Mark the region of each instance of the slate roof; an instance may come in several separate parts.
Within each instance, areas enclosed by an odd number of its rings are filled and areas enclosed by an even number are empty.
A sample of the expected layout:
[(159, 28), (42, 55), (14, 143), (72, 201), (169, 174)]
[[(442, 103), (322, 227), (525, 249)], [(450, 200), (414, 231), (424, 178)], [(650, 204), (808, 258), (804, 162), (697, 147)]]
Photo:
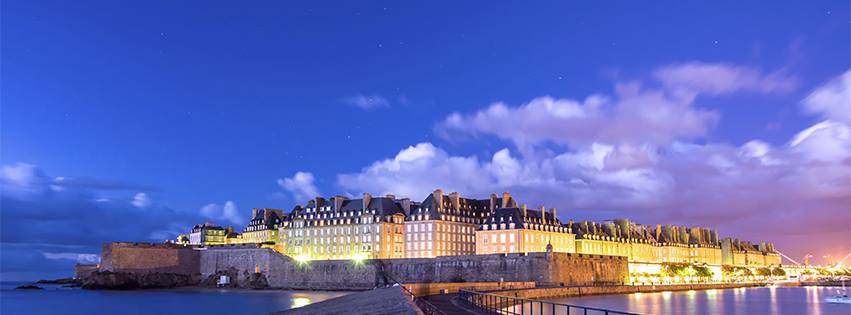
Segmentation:
[(514, 223), (516, 228), (526, 228), (527, 224), (539, 224), (562, 227), (562, 223), (558, 219), (553, 217), (552, 213), (545, 211), (543, 214), (543, 218), (540, 210), (526, 209), (526, 217), (524, 218), (522, 209), (514, 207), (511, 208), (501, 208), (495, 209), (494, 213), (485, 220), (484, 224), (495, 224), (506, 223), (504, 224)]

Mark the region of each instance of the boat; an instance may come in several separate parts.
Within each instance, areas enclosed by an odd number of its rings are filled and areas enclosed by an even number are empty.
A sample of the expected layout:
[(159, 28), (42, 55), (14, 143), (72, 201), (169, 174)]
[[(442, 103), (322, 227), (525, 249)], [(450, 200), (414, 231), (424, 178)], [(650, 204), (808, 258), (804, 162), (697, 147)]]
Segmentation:
[(851, 297), (846, 293), (845, 288), (845, 283), (843, 278), (842, 285), (843, 290), (837, 290), (836, 295), (825, 298), (825, 301), (829, 303), (840, 304), (851, 304)]
[(846, 294), (837, 294), (837, 295), (825, 298), (826, 303), (843, 304), (851, 304), (851, 297), (850, 297)]

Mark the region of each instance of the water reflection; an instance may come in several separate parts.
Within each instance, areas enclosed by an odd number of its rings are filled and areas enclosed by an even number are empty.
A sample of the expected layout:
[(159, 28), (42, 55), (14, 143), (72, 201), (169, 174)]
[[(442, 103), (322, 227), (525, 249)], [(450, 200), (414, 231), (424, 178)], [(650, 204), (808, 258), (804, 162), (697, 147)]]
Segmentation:
[[(556, 302), (648, 314), (780, 314), (818, 314), (823, 315), (836, 314), (851, 315), (851, 305), (823, 303), (823, 298), (834, 290), (833, 288), (810, 287), (806, 288), (792, 287), (774, 287), (772, 288), (746, 288), (722, 290), (690, 291), (643, 293), (624, 295), (607, 295), (551, 299)], [(539, 312), (539, 306), (535, 305), (535, 314)]]
[(291, 308), (296, 308), (311, 304), (311, 299), (307, 297), (300, 297), (296, 295), (298, 294), (294, 294), (292, 298), (292, 301)]

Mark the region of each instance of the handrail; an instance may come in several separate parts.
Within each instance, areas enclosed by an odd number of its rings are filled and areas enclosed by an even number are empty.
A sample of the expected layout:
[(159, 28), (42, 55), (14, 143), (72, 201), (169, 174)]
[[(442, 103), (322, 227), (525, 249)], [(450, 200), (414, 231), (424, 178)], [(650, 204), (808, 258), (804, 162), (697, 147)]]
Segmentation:
[(446, 313), (442, 311), (432, 304), (426, 300), (421, 298), (416, 297), (416, 296), (412, 291), (405, 287), (402, 283), (398, 281), (384, 269), (384, 262), (380, 259), (374, 259), (377, 263), (379, 268), (379, 272), (401, 288), (403, 292), (410, 296), (412, 302), (426, 315), (446, 315)]
[[(544, 314), (545, 307), (548, 311), (547, 314), (571, 314), (571, 309), (580, 312), (575, 314), (588, 314), (589, 311), (596, 312), (603, 314), (634, 315), (638, 313), (634, 313), (591, 307), (537, 300), (478, 292), (462, 289), (458, 291), (460, 299), (480, 309), (498, 314), (522, 315), (529, 314)], [(529, 304), (528, 311), (526, 306), (527, 302)], [(560, 309), (565, 312), (556, 312)], [(537, 305), (537, 312), (535, 305)]]

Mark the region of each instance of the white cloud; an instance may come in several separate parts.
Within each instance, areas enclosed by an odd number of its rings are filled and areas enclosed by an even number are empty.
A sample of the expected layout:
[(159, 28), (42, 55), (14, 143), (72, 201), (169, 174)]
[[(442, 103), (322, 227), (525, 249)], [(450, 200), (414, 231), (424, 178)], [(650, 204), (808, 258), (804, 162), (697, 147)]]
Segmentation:
[[(757, 138), (740, 146), (722, 143), (701, 144), (690, 140), (704, 134), (717, 114), (693, 109), (692, 99), (673, 97), (663, 91), (642, 91), (634, 86), (621, 87), (615, 100), (595, 95), (581, 102), (543, 97), (517, 107), (496, 103), (471, 115), (453, 114), (436, 127), (447, 136), (488, 134), (511, 141), (522, 154), (516, 157), (510, 149), (503, 149), (486, 158), (453, 155), (430, 143), (421, 143), (401, 150), (393, 157), (376, 161), (357, 172), (338, 175), (337, 184), (352, 194), (365, 191), (395, 194), (416, 199), (423, 198), (435, 188), (460, 192), (466, 196), (482, 198), (494, 192), (511, 191), (522, 202), (559, 207), (562, 218), (606, 219), (625, 216), (646, 223), (700, 224), (718, 228), (722, 234), (746, 239), (774, 241), (796, 253), (811, 249), (814, 242), (847, 251), (851, 249), (846, 241), (850, 236), (851, 206), (851, 125), (838, 117), (844, 104), (824, 103), (841, 101), (845, 92), (837, 89), (835, 79), (814, 92), (803, 105), (818, 109), (828, 120), (801, 131), (784, 144), (773, 146)], [(773, 83), (761, 88), (751, 85), (738, 89), (763, 92), (779, 90), (783, 84)], [(529, 148), (548, 142), (565, 145), (536, 150)], [(729, 92), (737, 89), (722, 86), (709, 89), (713, 93)]]
[(765, 93), (780, 92), (787, 92), (795, 89), (798, 84), (797, 79), (786, 75), (781, 72), (776, 72), (765, 74), (755, 68), (724, 63), (709, 63), (694, 61), (685, 63), (675, 64), (660, 68), (655, 73), (655, 77), (670, 90), (681, 93), (699, 93), (711, 95), (725, 94), (742, 91)]
[(236, 224), (241, 224), (245, 223), (243, 218), (238, 209), (235, 203), (231, 201), (226, 201), (223, 206), (213, 203), (206, 205), (200, 209), (200, 214), (206, 218), (216, 220), (222, 220), (229, 223)]
[(366, 95), (359, 94), (357, 95), (342, 98), (341, 101), (346, 104), (358, 107), (365, 110), (369, 110), (374, 109), (388, 107), (390, 106), (390, 102), (384, 97), (380, 95), (376, 94)]
[(293, 198), (298, 202), (304, 202), (321, 195), (314, 183), (315, 179), (312, 173), (306, 172), (297, 172), (295, 175), (289, 178), (278, 179), (277, 182), (280, 187), (292, 194)]
[(73, 260), (79, 263), (96, 263), (100, 262), (100, 256), (96, 254), (76, 253), (58, 253), (42, 252), (42, 254), (45, 258), (53, 260)]
[(139, 208), (144, 208), (149, 206), (152, 204), (152, 200), (150, 198), (146, 193), (140, 192), (136, 194), (131, 202), (131, 204)]
[(823, 118), (847, 124), (851, 124), (851, 69), (842, 75), (828, 82), (811, 93), (803, 102), (804, 108), (806, 112), (821, 114)]
[(617, 96), (613, 98), (597, 95), (590, 96), (583, 101), (545, 97), (536, 98), (525, 104), (513, 108), (503, 103), (494, 103), (485, 109), (469, 115), (453, 113), (436, 126), (436, 131), (444, 138), (451, 139), (458, 135), (494, 135), (515, 144), (525, 156), (531, 154), (534, 146), (544, 143), (553, 143), (572, 146), (584, 146), (596, 142), (621, 144), (627, 143), (639, 146), (645, 143), (664, 145), (676, 139), (691, 139), (703, 137), (709, 128), (718, 120), (718, 113), (692, 107), (693, 97), (674, 96), (658, 90), (644, 90), (636, 83), (617, 85)]
[(10, 195), (19, 198), (27, 199), (48, 191), (50, 179), (45, 176), (40, 171), (35, 165), (23, 163), (17, 163), (13, 165), (3, 165), (0, 169), (0, 190), (4, 194)]

